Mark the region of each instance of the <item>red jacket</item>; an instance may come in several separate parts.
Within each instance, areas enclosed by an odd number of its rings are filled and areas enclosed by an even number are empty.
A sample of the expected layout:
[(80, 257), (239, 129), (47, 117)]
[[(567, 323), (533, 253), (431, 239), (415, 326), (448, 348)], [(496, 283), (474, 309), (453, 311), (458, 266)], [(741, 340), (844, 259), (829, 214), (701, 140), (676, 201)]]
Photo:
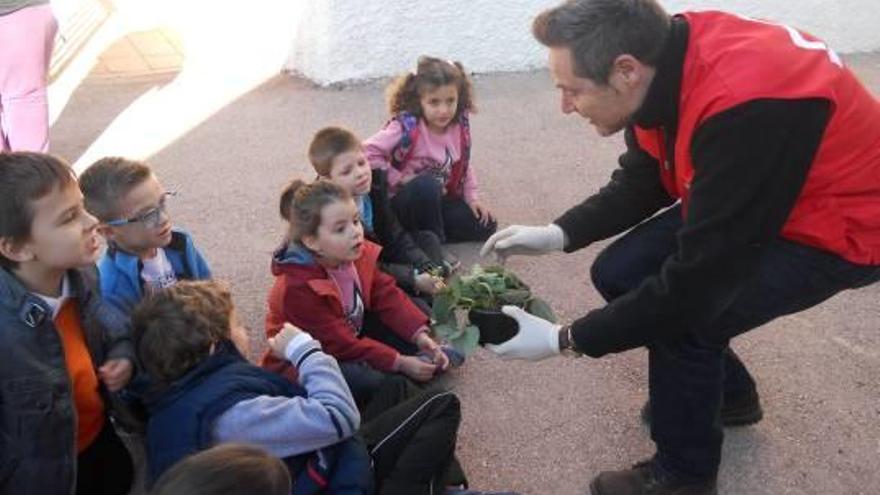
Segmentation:
[[(389, 346), (368, 337), (358, 337), (345, 318), (342, 299), (336, 284), (321, 265), (317, 264), (306, 250), (285, 247), (274, 256), (271, 268), (275, 281), (268, 295), (268, 312), (265, 326), (267, 337), (272, 337), (280, 330), (284, 322), (289, 322), (309, 333), (321, 343), (323, 350), (340, 361), (363, 361), (379, 371), (392, 371), (399, 352)], [(378, 259), (382, 247), (366, 240), (361, 257), (353, 263), (361, 282), (365, 311), (375, 313), (388, 328), (406, 340), (411, 341), (418, 330), (430, 323), (428, 318), (397, 286), (393, 278), (378, 269)], [(279, 360), (267, 352), (262, 361), (262, 366), (291, 378), (296, 376), (294, 369), (287, 361)]]
[[(661, 162), (661, 180), (671, 196), (682, 199), (682, 211), (686, 214), (694, 169), (690, 153), (692, 137), (699, 126), (713, 116), (747, 101), (764, 98), (787, 99), (821, 98), (831, 102), (833, 113), (817, 151), (805, 185), (782, 231), (782, 238), (832, 252), (854, 263), (868, 265), (880, 264), (880, 116), (880, 103), (861, 85), (853, 74), (824, 43), (785, 26), (747, 19), (720, 12), (684, 13), (690, 28), (688, 54), (681, 84), (680, 117), (673, 157), (668, 157), (659, 131), (635, 128), (639, 146)], [(669, 158), (674, 158), (675, 170), (668, 169)]]

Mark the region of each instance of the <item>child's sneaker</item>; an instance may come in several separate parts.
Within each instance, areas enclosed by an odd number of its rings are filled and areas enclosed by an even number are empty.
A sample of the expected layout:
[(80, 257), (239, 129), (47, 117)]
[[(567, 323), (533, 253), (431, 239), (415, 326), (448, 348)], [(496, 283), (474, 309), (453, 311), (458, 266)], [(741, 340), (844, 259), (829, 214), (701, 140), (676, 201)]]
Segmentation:
[(456, 272), (461, 266), (461, 261), (452, 253), (447, 249), (445, 247), (441, 247), (442, 261), (445, 268), (447, 272), (447, 276), (449, 276)]

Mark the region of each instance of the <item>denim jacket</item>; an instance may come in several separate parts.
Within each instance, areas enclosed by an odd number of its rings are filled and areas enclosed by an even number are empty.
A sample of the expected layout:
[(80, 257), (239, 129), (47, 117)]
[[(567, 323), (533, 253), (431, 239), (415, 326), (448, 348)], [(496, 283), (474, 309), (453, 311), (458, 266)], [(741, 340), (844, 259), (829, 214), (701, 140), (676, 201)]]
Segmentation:
[[(98, 262), (101, 292), (106, 302), (128, 315), (132, 309), (144, 296), (143, 283), (141, 276), (143, 265), (138, 257), (111, 245)], [(194, 244), (191, 236), (182, 230), (174, 229), (171, 242), (164, 250), (179, 279), (200, 280), (211, 278), (211, 272), (205, 260)]]
[[(71, 494), (75, 492), (77, 418), (72, 385), (67, 371), (61, 338), (54, 324), (50, 307), (40, 297), (30, 293), (8, 269), (0, 269), (0, 392), (0, 493)], [(110, 359), (127, 358), (134, 362), (133, 347), (130, 338), (130, 325), (127, 317), (103, 303), (96, 288), (97, 282), (94, 268), (68, 272), (72, 296), (78, 300), (85, 340), (95, 367)], [(102, 389), (106, 408), (110, 405), (109, 395)]]

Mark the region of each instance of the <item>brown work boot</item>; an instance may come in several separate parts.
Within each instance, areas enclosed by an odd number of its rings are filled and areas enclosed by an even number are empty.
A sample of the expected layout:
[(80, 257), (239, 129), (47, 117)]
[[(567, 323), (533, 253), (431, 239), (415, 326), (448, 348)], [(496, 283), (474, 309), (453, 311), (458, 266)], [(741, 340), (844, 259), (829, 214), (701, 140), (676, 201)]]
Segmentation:
[[(721, 418), (723, 426), (728, 427), (745, 426), (757, 423), (763, 418), (763, 411), (761, 406), (759, 396), (755, 390), (750, 393), (726, 398), (722, 406), (721, 414)], [(650, 427), (651, 421), (650, 403), (648, 400), (643, 407), (640, 414), (642, 421)]]
[(716, 478), (702, 482), (688, 483), (677, 482), (672, 480), (667, 476), (663, 476), (654, 466), (652, 461), (643, 461), (634, 465), (631, 469), (616, 471), (608, 471), (602, 472), (591, 481), (590, 490), (590, 495), (717, 495)]

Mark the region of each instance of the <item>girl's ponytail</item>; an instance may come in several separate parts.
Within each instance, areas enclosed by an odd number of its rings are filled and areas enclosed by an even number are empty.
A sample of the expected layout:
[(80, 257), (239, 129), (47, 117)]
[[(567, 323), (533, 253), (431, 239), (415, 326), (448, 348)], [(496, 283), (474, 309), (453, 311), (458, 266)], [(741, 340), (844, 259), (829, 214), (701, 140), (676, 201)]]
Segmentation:
[(299, 179), (295, 179), (288, 184), (282, 192), (279, 201), (279, 212), (282, 218), (290, 223), (289, 240), (300, 241), (303, 237), (316, 235), (321, 222), (321, 210), (327, 205), (337, 201), (351, 200), (351, 196), (346, 190), (328, 180), (320, 179), (312, 183), (307, 183)]
[(306, 185), (306, 183), (298, 178), (290, 182), (282, 191), (279, 203), (279, 213), (282, 219), (291, 223), (293, 217), (294, 199), (296, 192)]

